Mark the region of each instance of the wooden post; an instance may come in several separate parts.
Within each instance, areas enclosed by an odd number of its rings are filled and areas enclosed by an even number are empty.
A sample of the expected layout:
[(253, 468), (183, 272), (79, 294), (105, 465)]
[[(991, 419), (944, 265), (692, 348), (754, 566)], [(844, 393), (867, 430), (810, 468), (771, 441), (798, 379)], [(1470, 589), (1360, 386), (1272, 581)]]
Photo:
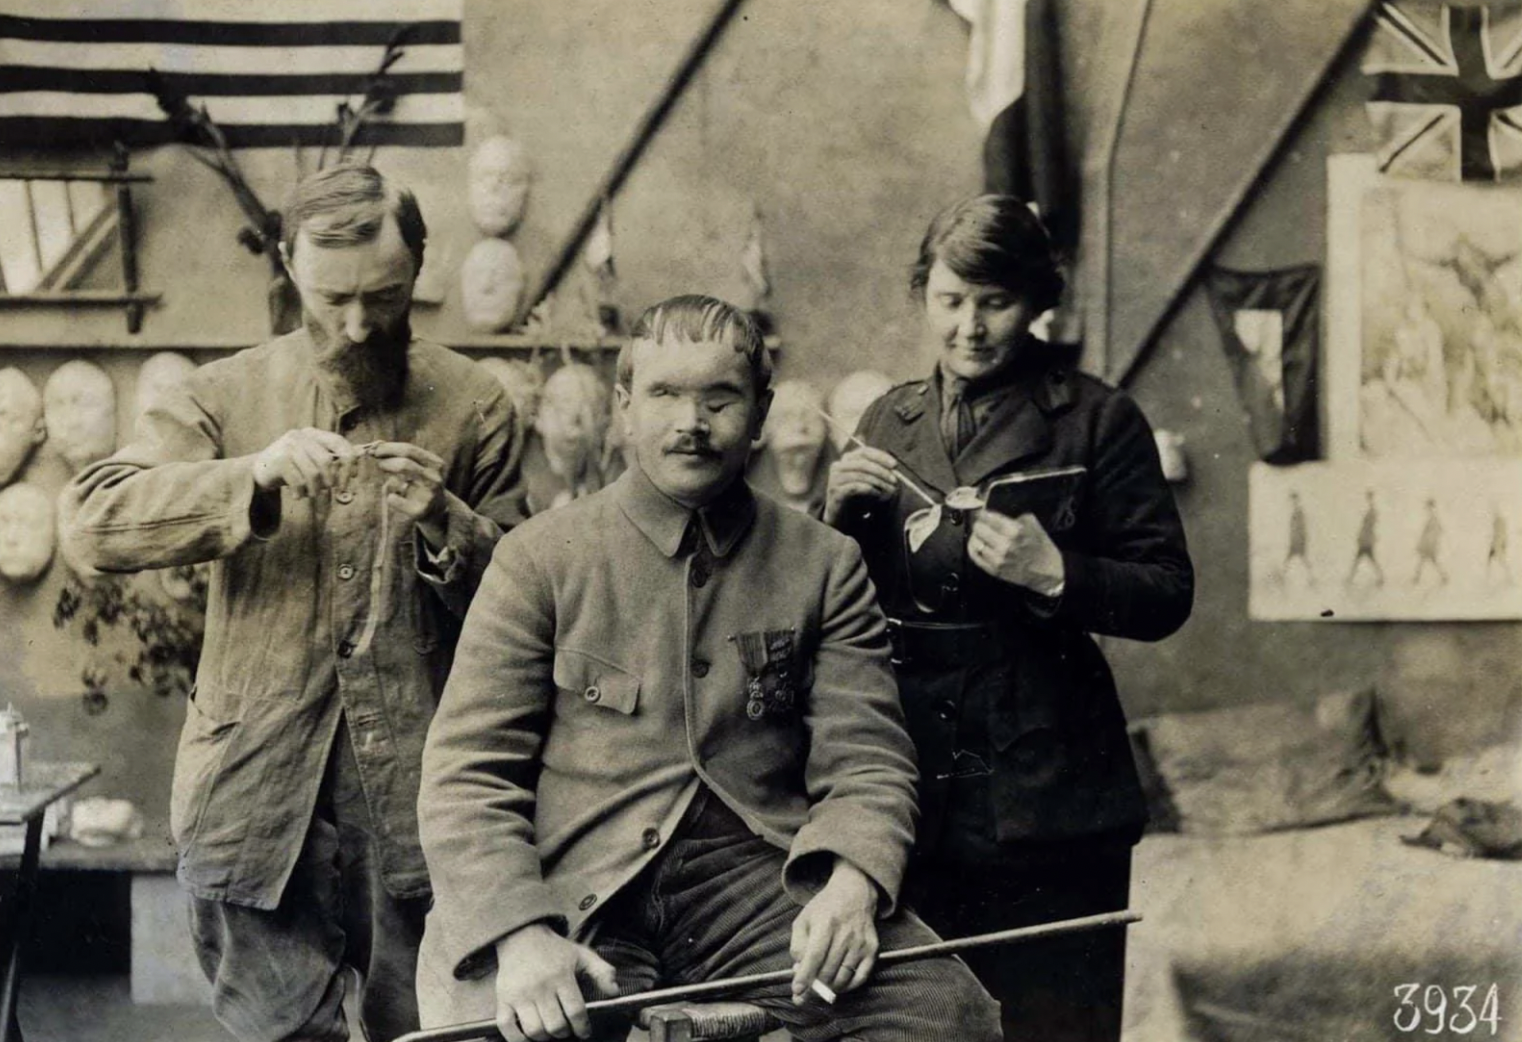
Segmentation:
[(660, 94), (646, 111), (629, 140), (613, 162), (612, 166), (591, 194), (576, 224), (563, 242), (554, 261), (532, 293), (527, 295), (514, 322), (515, 327), (556, 288), (569, 270), (598, 219), (601, 209), (617, 192), (718, 39), (745, 0), (720, 0), (720, 5), (703, 32), (692, 42), (682, 60)]

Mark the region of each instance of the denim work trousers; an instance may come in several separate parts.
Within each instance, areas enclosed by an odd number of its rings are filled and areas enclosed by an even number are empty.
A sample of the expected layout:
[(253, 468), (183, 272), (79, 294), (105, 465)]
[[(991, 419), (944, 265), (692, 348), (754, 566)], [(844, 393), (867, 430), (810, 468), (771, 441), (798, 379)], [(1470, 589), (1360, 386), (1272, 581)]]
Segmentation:
[[(599, 915), (591, 945), (617, 968), (620, 993), (789, 968), (791, 928), (800, 907), (781, 889), (784, 852), (755, 836), (711, 794), (701, 790), (697, 798), (709, 804), (686, 822), (661, 856)], [(736, 996), (770, 1010), (800, 1042), (842, 1038), (880, 1042), (928, 1042), (954, 1038), (962, 1042), (996, 1042), (1000, 1038), (997, 1006), (963, 963), (951, 956), (879, 966), (864, 986), (843, 996), (831, 1007), (810, 992), (804, 1006), (793, 1005), (787, 984)], [(917, 917), (901, 912), (877, 924), (881, 951), (933, 942), (938, 939)], [(624, 1038), (629, 1024), (610, 1018), (594, 1024), (598, 1041)]]
[(192, 898), (192, 928), (200, 964), (213, 986), (213, 1008), (220, 1022), (242, 1042), (343, 1042), (350, 1037), (343, 1004), (347, 981), (353, 971), (359, 974), (358, 1008), (364, 1038), (384, 1042), (418, 1028), (414, 975), (428, 898), (395, 899), (382, 883), (375, 835), (357, 772), (347, 726), (339, 724), (314, 812), (299, 858), (276, 909), (267, 911), (211, 900)]

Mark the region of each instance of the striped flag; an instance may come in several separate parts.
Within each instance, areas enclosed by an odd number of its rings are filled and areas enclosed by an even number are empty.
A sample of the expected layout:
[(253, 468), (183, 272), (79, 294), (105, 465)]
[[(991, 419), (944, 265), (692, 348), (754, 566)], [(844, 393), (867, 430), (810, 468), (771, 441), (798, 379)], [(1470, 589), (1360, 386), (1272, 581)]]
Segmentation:
[(0, 17), (0, 140), (11, 146), (49, 147), (162, 144), (177, 138), (154, 96), (151, 69), (164, 89), (206, 109), (234, 148), (336, 145), (338, 106), (357, 104), (374, 82), (387, 45), (399, 40), (405, 53), (385, 71), (384, 86), (396, 96), (395, 104), (366, 122), (359, 141), (367, 145), (460, 146), (464, 135), (460, 0), (71, 0), (5, 0)]
[(971, 24), (966, 86), (973, 115), (985, 129), (984, 174), (986, 191), (1017, 195), (1033, 203), (1052, 234), (1058, 249), (1070, 257), (1077, 241), (1076, 172), (1069, 166), (1061, 104), (1055, 14), (1051, 0), (949, 0), (952, 9)]

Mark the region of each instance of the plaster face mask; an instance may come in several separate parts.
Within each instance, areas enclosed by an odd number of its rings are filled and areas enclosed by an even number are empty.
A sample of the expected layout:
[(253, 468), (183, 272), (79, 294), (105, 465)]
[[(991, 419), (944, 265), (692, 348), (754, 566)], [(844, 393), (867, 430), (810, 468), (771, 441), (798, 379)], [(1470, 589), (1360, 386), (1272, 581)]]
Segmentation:
[(893, 385), (892, 379), (881, 373), (871, 370), (857, 370), (842, 378), (831, 391), (828, 397), (826, 411), (839, 423), (839, 427), (831, 427), (830, 437), (837, 450), (844, 451), (849, 447), (848, 435), (854, 431), (866, 409)]
[(610, 391), (594, 368), (583, 363), (570, 362), (561, 366), (546, 381), (535, 426), (542, 439), (551, 470), (575, 484), (584, 479), (589, 468), (600, 463), (610, 415)]
[(467, 322), (473, 329), (485, 332), (500, 332), (510, 327), (517, 313), (524, 286), (523, 269), (516, 250), (509, 242), (489, 238), (478, 241), (468, 254), (461, 270), (462, 301)]
[(108, 456), (114, 451), (116, 438), (116, 405), (114, 388), (108, 375), (98, 366), (82, 360), (66, 362), (50, 376), (44, 387), (44, 413), (49, 437), (73, 471), (77, 472), (90, 463)]
[(30, 380), (17, 368), (0, 369), (0, 486), (9, 483), (17, 474), (35, 447), (46, 438), (46, 429), (43, 419), (43, 406), (42, 397)]
[(36, 580), (46, 571), (52, 559), (55, 547), (55, 515), (53, 500), (36, 486), (20, 483), (0, 491), (0, 576), (15, 583), (28, 583)]
[(775, 386), (773, 401), (765, 426), (765, 435), (768, 449), (775, 459), (779, 484), (788, 495), (796, 497), (806, 496), (812, 488), (827, 435), (825, 422), (820, 414), (823, 406), (819, 392), (811, 385), (803, 381), (791, 380), (782, 382)]
[(544, 384), (543, 372), (537, 366), (523, 360), (485, 357), (479, 360), (505, 389), (525, 430), (534, 428)]
[(484, 140), (471, 156), (468, 167), (468, 200), (471, 219), (479, 231), (487, 236), (498, 237), (510, 234), (522, 217), (533, 177), (532, 165), (524, 148), (520, 143), (504, 135), (497, 135)]
[(139, 420), (151, 408), (159, 402), (165, 391), (182, 383), (196, 368), (195, 363), (185, 356), (174, 352), (160, 352), (149, 357), (139, 369), (137, 377), (135, 409), (134, 416)]

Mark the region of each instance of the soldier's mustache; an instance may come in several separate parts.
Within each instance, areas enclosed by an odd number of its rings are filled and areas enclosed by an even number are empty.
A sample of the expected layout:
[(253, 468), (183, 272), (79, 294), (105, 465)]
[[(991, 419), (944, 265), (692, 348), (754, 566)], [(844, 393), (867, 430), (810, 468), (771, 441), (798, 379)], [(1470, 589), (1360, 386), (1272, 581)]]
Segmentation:
[(683, 436), (675, 439), (666, 445), (664, 452), (671, 453), (694, 454), (698, 455), (711, 456), (717, 455), (706, 439)]

